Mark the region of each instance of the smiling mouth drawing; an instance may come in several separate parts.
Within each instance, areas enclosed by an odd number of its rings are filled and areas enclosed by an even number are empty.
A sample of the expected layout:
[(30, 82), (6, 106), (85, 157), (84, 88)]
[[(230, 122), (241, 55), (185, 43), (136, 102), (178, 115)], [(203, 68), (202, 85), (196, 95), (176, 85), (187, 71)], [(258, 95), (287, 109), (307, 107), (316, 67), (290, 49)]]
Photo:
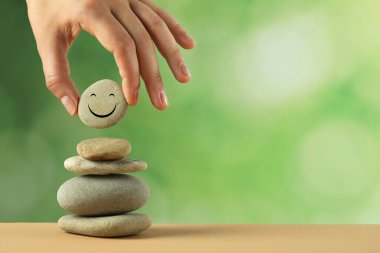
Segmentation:
[(116, 108), (116, 103), (115, 106), (111, 112), (107, 114), (102, 115), (98, 114), (97, 114), (91, 110), (90, 106), (88, 104), (88, 107), (91, 113), (95, 116), (99, 118), (105, 118), (109, 116), (114, 112)]

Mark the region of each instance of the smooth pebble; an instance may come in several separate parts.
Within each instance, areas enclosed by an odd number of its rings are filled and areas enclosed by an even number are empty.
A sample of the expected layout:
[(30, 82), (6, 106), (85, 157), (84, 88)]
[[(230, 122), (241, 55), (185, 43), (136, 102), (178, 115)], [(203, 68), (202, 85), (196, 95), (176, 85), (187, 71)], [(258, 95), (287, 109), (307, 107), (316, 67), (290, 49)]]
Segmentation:
[(75, 173), (84, 174), (101, 175), (121, 173), (129, 173), (133, 172), (142, 171), (147, 168), (147, 163), (143, 161), (136, 160), (130, 159), (124, 159), (109, 161), (94, 161), (88, 160), (80, 156), (75, 156), (69, 158), (64, 161), (64, 167), (68, 170)]
[(115, 160), (122, 159), (130, 153), (131, 149), (131, 145), (127, 140), (118, 138), (109, 138), (104, 137), (100, 138), (94, 138), (85, 140), (80, 142), (77, 146), (77, 153), (84, 158), (91, 160)]
[(106, 128), (116, 124), (120, 120), (122, 119), (126, 111), (127, 107), (127, 103), (123, 94), (121, 86), (114, 81), (105, 79), (97, 82), (88, 87), (81, 95), (78, 107), (78, 112), (79, 116), (83, 123), (91, 127), (96, 128)]
[(57, 193), (57, 199), (60, 206), (67, 211), (76, 214), (84, 216), (99, 216), (119, 214), (130, 212), (135, 210), (144, 205), (148, 199), (150, 194), (148, 186), (142, 181), (136, 177), (130, 175), (118, 174), (112, 174), (103, 176), (91, 175), (85, 175), (72, 178), (62, 184)]
[(94, 217), (84, 217), (76, 215), (67, 215), (60, 218), (58, 222), (58, 226), (63, 230), (67, 232), (89, 236), (98, 237), (118, 237), (134, 235), (142, 232), (150, 227), (152, 223), (150, 217), (144, 214), (128, 213), (129, 214), (116, 215), (112, 216)]

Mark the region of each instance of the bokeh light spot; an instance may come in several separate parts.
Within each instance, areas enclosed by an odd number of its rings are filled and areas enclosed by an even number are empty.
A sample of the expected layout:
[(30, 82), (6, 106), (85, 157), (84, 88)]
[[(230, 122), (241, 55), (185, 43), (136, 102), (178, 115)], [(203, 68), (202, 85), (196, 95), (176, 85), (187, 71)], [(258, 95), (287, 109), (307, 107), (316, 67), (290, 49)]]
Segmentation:
[(254, 31), (242, 44), (237, 59), (236, 70), (236, 74), (242, 87), (242, 94), (252, 103), (264, 106), (275, 106), (290, 102), (295, 98), (309, 94), (314, 90), (325, 82), (331, 66), (331, 47), (326, 23), (322, 14), (318, 12), (294, 17), (287, 20), (281, 20), (275, 23)]
[(308, 134), (302, 143), (299, 156), (300, 179), (303, 180), (305, 189), (320, 196), (335, 198), (356, 197), (361, 194), (375, 183), (378, 175), (379, 161), (378, 157), (379, 153), (379, 148), (374, 137), (369, 134), (368, 131), (356, 123), (342, 120), (330, 122), (318, 127)]

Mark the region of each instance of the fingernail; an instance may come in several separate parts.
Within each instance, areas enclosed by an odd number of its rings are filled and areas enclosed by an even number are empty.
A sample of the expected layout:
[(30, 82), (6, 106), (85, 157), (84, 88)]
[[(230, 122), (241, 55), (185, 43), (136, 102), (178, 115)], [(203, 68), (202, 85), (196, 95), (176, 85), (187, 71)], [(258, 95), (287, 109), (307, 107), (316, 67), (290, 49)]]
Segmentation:
[(182, 73), (186, 76), (191, 77), (191, 74), (187, 67), (185, 63), (181, 62), (180, 68), (181, 68)]
[(65, 96), (61, 98), (61, 101), (63, 105), (70, 115), (74, 115), (75, 111), (76, 110), (74, 101), (68, 96)]
[(167, 106), (169, 105), (167, 97), (164, 91), (162, 90), (159, 95), (160, 97), (161, 102), (164, 106), (165, 104), (165, 107), (169, 107)]

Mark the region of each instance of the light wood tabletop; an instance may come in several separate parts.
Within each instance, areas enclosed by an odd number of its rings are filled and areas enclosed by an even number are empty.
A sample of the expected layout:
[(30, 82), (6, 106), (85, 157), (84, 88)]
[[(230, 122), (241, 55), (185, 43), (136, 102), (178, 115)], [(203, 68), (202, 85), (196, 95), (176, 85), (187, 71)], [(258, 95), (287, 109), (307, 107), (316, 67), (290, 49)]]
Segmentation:
[(380, 225), (161, 225), (155, 224), (148, 230), (139, 235), (122, 238), (96, 238), (71, 234), (61, 231), (55, 223), (0, 223), (0, 253), (27, 252), (68, 252), (92, 253), (97, 252), (111, 253), (120, 252), (176, 252), (180, 253), (187, 252), (231, 252), (235, 253), (248, 252), (273, 253), (273, 252), (296, 253), (332, 252), (337, 253), (376, 253), (380, 252)]

